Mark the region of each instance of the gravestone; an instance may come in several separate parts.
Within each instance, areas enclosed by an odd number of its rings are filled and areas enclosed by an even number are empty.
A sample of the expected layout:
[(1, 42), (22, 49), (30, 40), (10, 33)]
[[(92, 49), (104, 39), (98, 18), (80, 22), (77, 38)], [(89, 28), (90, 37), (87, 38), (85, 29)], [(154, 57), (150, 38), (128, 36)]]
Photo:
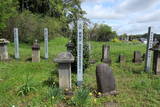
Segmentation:
[(111, 60), (109, 54), (110, 48), (111, 47), (107, 45), (103, 45), (102, 50), (102, 62), (106, 63), (107, 64), (111, 64)]
[(152, 53), (150, 49), (153, 47), (153, 42), (154, 34), (155, 33), (151, 32), (151, 27), (149, 27), (148, 30), (147, 42), (146, 53), (145, 67), (145, 72), (149, 72), (151, 69), (151, 61)]
[(126, 60), (124, 55), (120, 54), (119, 57), (118, 62), (121, 63), (125, 63)]
[(32, 62), (40, 62), (40, 47), (38, 43), (37, 44), (37, 40), (35, 40), (35, 42), (32, 47)]
[(63, 52), (65, 53), (61, 53), (57, 56), (58, 57), (54, 59), (54, 63), (55, 62), (59, 64), (58, 68), (59, 76), (59, 87), (65, 89), (65, 88), (69, 89), (73, 88), (71, 86), (71, 63), (74, 62), (74, 58), (72, 54), (69, 52)]
[(44, 28), (44, 45), (45, 55), (45, 59), (48, 59), (49, 55), (48, 57), (48, 28)]
[(115, 79), (112, 73), (112, 71), (110, 67), (106, 64), (99, 64), (98, 66), (97, 64), (96, 70), (96, 74), (97, 84), (98, 92), (105, 93), (110, 93), (110, 92), (115, 90)]
[(19, 41), (18, 32), (18, 28), (14, 28), (14, 37), (15, 51), (15, 59), (19, 59), (20, 58), (19, 53)]
[(153, 70), (155, 74), (160, 75), (160, 43), (158, 43), (150, 50), (153, 50), (154, 54), (153, 55)]
[(142, 56), (140, 51), (134, 51), (134, 55), (133, 62), (136, 63), (142, 63)]
[(5, 39), (0, 39), (0, 60), (3, 61), (8, 60), (9, 57), (8, 56), (7, 44), (10, 42)]

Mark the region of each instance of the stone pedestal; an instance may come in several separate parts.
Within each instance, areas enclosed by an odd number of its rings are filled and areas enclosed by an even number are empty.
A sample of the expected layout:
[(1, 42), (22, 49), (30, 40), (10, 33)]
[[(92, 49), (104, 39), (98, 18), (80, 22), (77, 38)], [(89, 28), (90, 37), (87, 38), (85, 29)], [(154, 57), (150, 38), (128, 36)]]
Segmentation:
[(119, 57), (118, 62), (121, 63), (125, 63), (126, 60), (124, 55), (120, 54)]
[(110, 67), (106, 64), (99, 64), (98, 66), (97, 64), (96, 70), (96, 74), (97, 84), (98, 92), (105, 93), (110, 93), (110, 92), (115, 90), (115, 79), (112, 73), (112, 71)]
[(40, 47), (37, 42), (36, 40), (32, 47), (32, 62), (40, 62)]
[(7, 44), (10, 42), (4, 39), (0, 39), (0, 61), (3, 61), (8, 60), (9, 57), (8, 56)]
[(111, 60), (109, 54), (110, 46), (106, 45), (103, 45), (102, 50), (102, 60), (101, 61), (107, 64), (111, 64)]
[(59, 76), (59, 87), (63, 89), (67, 89), (65, 88), (70, 89), (72, 88), (71, 85), (71, 64), (74, 60), (74, 59), (73, 55), (69, 52), (65, 52), (60, 54), (59, 54), (57, 58), (54, 59), (55, 62), (59, 64), (58, 68)]
[(134, 55), (133, 62), (136, 63), (142, 63), (142, 56), (140, 51), (134, 51)]

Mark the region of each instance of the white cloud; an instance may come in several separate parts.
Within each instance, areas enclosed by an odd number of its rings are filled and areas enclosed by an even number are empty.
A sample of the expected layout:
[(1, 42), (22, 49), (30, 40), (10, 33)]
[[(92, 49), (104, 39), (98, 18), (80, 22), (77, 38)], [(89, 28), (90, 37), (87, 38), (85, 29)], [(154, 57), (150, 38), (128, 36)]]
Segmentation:
[(160, 10), (157, 11), (150, 14), (147, 14), (143, 16), (140, 16), (138, 19), (137, 17), (137, 22), (140, 23), (146, 23), (155, 22), (159, 22), (160, 20)]
[(87, 17), (93, 19), (119, 19), (124, 18), (124, 15), (123, 14), (115, 13), (115, 11), (111, 8), (109, 7), (107, 8), (100, 4), (96, 4), (96, 5), (93, 6), (95, 7), (84, 7), (84, 9), (85, 9), (87, 13)]
[(128, 13), (133, 12), (138, 12), (143, 11), (150, 8), (159, 2), (160, 2), (159, 0), (126, 0), (120, 4), (117, 9), (117, 12), (124, 12)]
[(102, 23), (103, 23), (102, 20), (106, 22), (105, 23), (109, 25), (120, 34), (125, 33), (131, 34), (138, 33), (146, 33), (148, 28), (148, 26), (153, 26), (154, 32), (160, 32), (159, 28), (160, 30), (160, 0), (86, 0), (86, 2), (82, 3), (82, 7), (87, 13), (86, 17), (90, 19), (94, 22)]

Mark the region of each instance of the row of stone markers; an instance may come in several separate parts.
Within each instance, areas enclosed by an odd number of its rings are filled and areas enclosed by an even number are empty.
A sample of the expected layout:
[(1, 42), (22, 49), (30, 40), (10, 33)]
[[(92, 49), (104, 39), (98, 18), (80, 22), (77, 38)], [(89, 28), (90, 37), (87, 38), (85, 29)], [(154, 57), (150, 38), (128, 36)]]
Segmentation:
[[(20, 58), (19, 49), (19, 39), (18, 28), (14, 28), (14, 37), (15, 51), (15, 59), (19, 59)], [(48, 28), (44, 28), (44, 43), (45, 55), (45, 59), (48, 59)], [(35, 50), (34, 45), (32, 49)], [(37, 41), (35, 42), (37, 43)], [(35, 44), (37, 45), (39, 44)], [(37, 48), (36, 49), (37, 51)]]
[[(5, 61), (9, 59), (7, 47), (7, 45), (9, 42), (8, 40), (4, 39), (0, 39), (0, 59), (1, 61)], [(37, 44), (37, 40), (35, 40), (35, 42), (32, 47), (32, 62), (40, 62), (40, 47), (38, 43)], [(19, 49), (19, 41), (18, 28), (14, 28), (14, 36), (15, 52), (15, 59), (19, 59), (20, 58)], [(48, 29), (46, 28), (44, 28), (44, 43), (45, 55), (45, 59), (48, 59), (49, 55), (48, 57)]]

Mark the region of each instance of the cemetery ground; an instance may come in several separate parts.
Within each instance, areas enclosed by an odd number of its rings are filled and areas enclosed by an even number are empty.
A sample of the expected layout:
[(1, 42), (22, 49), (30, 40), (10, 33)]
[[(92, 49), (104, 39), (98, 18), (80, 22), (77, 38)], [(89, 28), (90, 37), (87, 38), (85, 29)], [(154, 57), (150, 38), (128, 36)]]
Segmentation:
[[(59, 90), (57, 85), (58, 83), (58, 77), (57, 64), (52, 61), (59, 53), (67, 51), (65, 46), (69, 40), (61, 37), (49, 41), (49, 58), (50, 59), (46, 60), (41, 57), (41, 63), (33, 63), (30, 61), (31, 55), (31, 46), (24, 44), (20, 44), (20, 54), (21, 58), (18, 60), (13, 59), (12, 57), (14, 54), (14, 44), (12, 43), (8, 44), (9, 55), (11, 58), (11, 60), (6, 62), (0, 62), (0, 107), (10, 107), (14, 105), (17, 107), (49, 107), (56, 106), (61, 107), (65, 106), (68, 107), (81, 106), (88, 107), (86, 106), (97, 107), (102, 107), (106, 106), (110, 107), (114, 106), (123, 107), (143, 107), (141, 106), (150, 107), (158, 107), (160, 103), (160, 77), (150, 73), (144, 73), (144, 63), (136, 64), (132, 63), (133, 55), (133, 51), (137, 50), (143, 53), (145, 53), (146, 46), (144, 44), (136, 42), (107, 42), (111, 47), (110, 53), (112, 61), (111, 65), (116, 81), (116, 89), (119, 94), (115, 95), (96, 97), (96, 95), (101, 93), (96, 92), (96, 76), (95, 72), (96, 68), (96, 65), (101, 63), (102, 50), (102, 46), (106, 42), (91, 42), (92, 48), (90, 59), (98, 61), (94, 64), (91, 64), (84, 72), (84, 87), (86, 88), (81, 89), (76, 86), (76, 73), (72, 73), (72, 90), (74, 94), (70, 96), (64, 95), (63, 91)], [(126, 63), (121, 64), (117, 62), (119, 54), (123, 54), (126, 58)], [(44, 47), (42, 42), (41, 45), (41, 56), (44, 56)], [(65, 91), (70, 91), (66, 89)]]

